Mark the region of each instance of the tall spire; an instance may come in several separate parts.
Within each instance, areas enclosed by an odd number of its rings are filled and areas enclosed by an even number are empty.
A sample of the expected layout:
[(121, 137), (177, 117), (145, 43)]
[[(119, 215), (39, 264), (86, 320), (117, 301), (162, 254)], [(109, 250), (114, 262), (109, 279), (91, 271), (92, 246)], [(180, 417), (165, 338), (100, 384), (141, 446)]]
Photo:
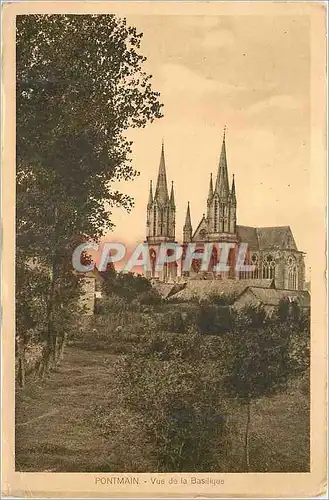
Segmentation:
[(210, 203), (213, 197), (213, 187), (212, 172), (210, 175), (209, 190), (208, 195), (207, 202)]
[(227, 170), (226, 144), (226, 127), (225, 125), (223, 136), (222, 147), (220, 157), (217, 177), (216, 181), (215, 190), (221, 198), (227, 198), (229, 195), (228, 168)]
[(172, 180), (171, 189), (170, 200), (170, 204), (172, 208), (175, 208), (174, 190), (174, 184)]
[(184, 230), (189, 229), (193, 230), (192, 229), (191, 218), (190, 213), (190, 209), (189, 202), (188, 202), (186, 215), (184, 227)]
[(149, 197), (147, 207), (150, 208), (152, 206), (153, 202), (152, 184), (152, 179), (150, 182)]
[(189, 202), (188, 202), (186, 214), (185, 223), (183, 227), (183, 242), (185, 243), (191, 241), (192, 237), (192, 226), (191, 222), (190, 209)]
[(167, 186), (166, 169), (165, 164), (164, 145), (164, 141), (162, 141), (162, 145), (161, 152), (159, 169), (157, 182), (154, 200), (158, 201), (161, 204), (165, 204), (168, 200), (169, 199)]

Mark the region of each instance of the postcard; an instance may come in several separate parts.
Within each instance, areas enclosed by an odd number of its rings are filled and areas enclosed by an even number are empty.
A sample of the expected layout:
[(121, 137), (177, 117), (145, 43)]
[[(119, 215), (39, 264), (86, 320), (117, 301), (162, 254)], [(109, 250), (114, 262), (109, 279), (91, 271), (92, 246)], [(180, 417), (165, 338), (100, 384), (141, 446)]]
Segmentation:
[(326, 200), (327, 161), (326, 2), (29, 2), (4, 3), (2, 7), (3, 46), (2, 249), (2, 495), (9, 497), (84, 498), (304, 498), (324, 495), (327, 487), (326, 367), (327, 361)]

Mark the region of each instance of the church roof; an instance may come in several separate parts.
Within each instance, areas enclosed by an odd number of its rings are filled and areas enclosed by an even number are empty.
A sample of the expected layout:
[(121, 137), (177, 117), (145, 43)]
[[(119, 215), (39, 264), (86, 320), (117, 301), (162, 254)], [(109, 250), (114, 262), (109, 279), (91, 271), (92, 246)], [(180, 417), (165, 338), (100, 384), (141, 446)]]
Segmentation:
[(250, 248), (254, 250), (271, 250), (288, 249), (298, 251), (290, 226), (257, 227), (241, 226), (237, 225), (236, 228), (237, 234), (240, 242), (247, 243)]
[(259, 245), (256, 228), (254, 227), (242, 226), (238, 225), (236, 226), (236, 230), (238, 237), (239, 241), (243, 243), (247, 243), (250, 248), (255, 250), (259, 249)]
[(289, 226), (283, 226), (281, 227), (263, 227), (257, 228), (257, 230), (259, 245), (260, 250), (265, 249), (287, 249), (298, 250), (292, 234), (291, 230)]
[(193, 236), (192, 237), (193, 242), (194, 240), (198, 235), (199, 232), (203, 229), (207, 230), (207, 224), (206, 219), (204, 213), (197, 227), (194, 232)]

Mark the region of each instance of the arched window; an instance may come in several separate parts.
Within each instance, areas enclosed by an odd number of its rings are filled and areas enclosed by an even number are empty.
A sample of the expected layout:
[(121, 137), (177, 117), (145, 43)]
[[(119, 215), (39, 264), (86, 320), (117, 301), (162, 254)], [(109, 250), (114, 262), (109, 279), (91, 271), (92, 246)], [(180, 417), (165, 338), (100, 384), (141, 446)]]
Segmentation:
[(290, 255), (288, 258), (287, 267), (288, 281), (287, 285), (289, 290), (296, 290), (297, 288), (297, 267), (296, 260), (294, 256)]
[(250, 273), (251, 275), (251, 279), (258, 279), (259, 275), (259, 264), (258, 255), (254, 253), (254, 254), (251, 255), (251, 265), (255, 266), (254, 267), (254, 270)]
[(217, 232), (218, 230), (218, 201), (219, 200), (215, 199), (214, 208), (214, 232)]
[(216, 247), (214, 246), (213, 248), (211, 257), (210, 262), (210, 271), (214, 273), (215, 273), (215, 269), (214, 269), (217, 264), (218, 260), (218, 253)]
[(154, 277), (155, 277), (155, 269), (156, 257), (156, 253), (154, 249), (150, 249), (150, 253), (149, 251), (150, 256), (151, 272), (151, 276)]
[(224, 216), (225, 212), (225, 207), (223, 203), (221, 205), (221, 215), (220, 222), (221, 232), (225, 232), (225, 220)]
[(262, 275), (263, 279), (271, 279), (275, 278), (275, 261), (272, 255), (270, 254), (266, 256), (265, 257), (263, 261), (263, 271)]
[[(251, 273), (250, 271), (242, 270), (239, 273), (239, 279), (241, 280), (248, 279), (252, 279)], [(251, 265), (251, 255), (249, 250), (247, 250), (247, 251), (243, 265), (244, 264), (245, 266), (250, 265)]]

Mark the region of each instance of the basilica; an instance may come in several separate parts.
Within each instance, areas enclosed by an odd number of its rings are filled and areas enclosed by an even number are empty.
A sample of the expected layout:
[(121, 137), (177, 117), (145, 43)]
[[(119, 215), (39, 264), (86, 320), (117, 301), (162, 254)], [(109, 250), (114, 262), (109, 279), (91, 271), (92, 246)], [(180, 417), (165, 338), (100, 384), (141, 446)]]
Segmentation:
[[(224, 131), (218, 167), (215, 180), (210, 176), (205, 212), (194, 230), (192, 226), (189, 203), (186, 210), (185, 224), (182, 229), (183, 256), (180, 265), (176, 262), (170, 263), (160, 273), (156, 272), (155, 262), (161, 243), (176, 241), (175, 224), (175, 215), (176, 211), (174, 186), (172, 181), (170, 195), (168, 191), (164, 146), (162, 145), (158, 175), (154, 194), (151, 181), (147, 207), (146, 240), (149, 246), (152, 266), (148, 277), (164, 281), (182, 279), (190, 279), (273, 280), (276, 288), (290, 290), (304, 290), (304, 253), (298, 250), (290, 226), (260, 227), (237, 225), (237, 199), (234, 175), (230, 183), (228, 171), (225, 131)], [(196, 243), (196, 251), (202, 252), (204, 243), (214, 243), (208, 271), (200, 270), (200, 259), (193, 260), (190, 271), (184, 271), (184, 249), (188, 243)], [(229, 271), (215, 273), (213, 269), (219, 258), (219, 243), (230, 243), (229, 264)], [(237, 272), (235, 264), (238, 245), (242, 243), (248, 244), (245, 263), (254, 266), (252, 271)]]

